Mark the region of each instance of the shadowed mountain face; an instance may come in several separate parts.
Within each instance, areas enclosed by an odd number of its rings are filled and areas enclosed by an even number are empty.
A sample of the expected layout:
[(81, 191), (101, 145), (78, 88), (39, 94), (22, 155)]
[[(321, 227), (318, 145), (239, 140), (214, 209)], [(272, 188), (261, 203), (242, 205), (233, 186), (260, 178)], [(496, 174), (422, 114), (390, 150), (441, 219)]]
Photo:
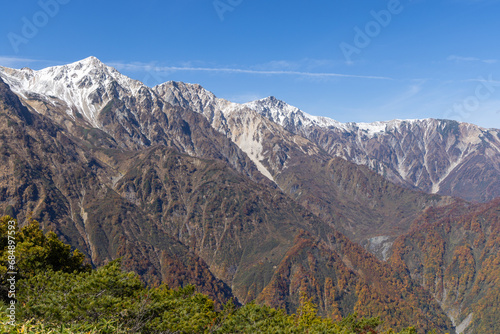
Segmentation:
[[(410, 277), (410, 271), (394, 270), (364, 249), (368, 249), (382, 259), (388, 259), (393, 241), (419, 224), (418, 218), (423, 211), (442, 210), (444, 216), (464, 201), (416, 191), (396, 185), (364, 166), (357, 165), (332, 153), (313, 136), (294, 128), (251, 105), (240, 105), (218, 99), (200, 86), (170, 82), (151, 89), (122, 75), (92, 57), (73, 64), (37, 71), (0, 68), (0, 114), (2, 118), (0, 209), (23, 220), (29, 213), (87, 255), (96, 266), (122, 256), (127, 267), (136, 271), (148, 282), (164, 281), (173, 286), (194, 284), (220, 302), (234, 296), (243, 303), (255, 300), (295, 312), (301, 292), (311, 295), (324, 315), (340, 317), (356, 311), (363, 315), (380, 315), (389, 325), (397, 327), (417, 323), (424, 329), (450, 330), (452, 325), (431, 295)], [(307, 116), (300, 125), (324, 126), (334, 121)], [(372, 134), (374, 126), (366, 128)]]

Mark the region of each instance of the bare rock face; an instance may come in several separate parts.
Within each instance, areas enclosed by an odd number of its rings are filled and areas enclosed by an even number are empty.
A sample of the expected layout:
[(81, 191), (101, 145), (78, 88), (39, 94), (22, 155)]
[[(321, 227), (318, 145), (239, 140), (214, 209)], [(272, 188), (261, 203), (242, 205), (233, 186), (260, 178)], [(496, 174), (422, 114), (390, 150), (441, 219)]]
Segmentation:
[(340, 157), (357, 164), (365, 165), (395, 183), (426, 192), (459, 197), (467, 200), (484, 202), (500, 196), (500, 129), (486, 129), (470, 124), (447, 120), (428, 119), (416, 120), (395, 120), (386, 122), (364, 123), (340, 123), (331, 119), (312, 116), (273, 97), (265, 99), (245, 104), (267, 118), (276, 122), (292, 133), (300, 135), (315, 143), (330, 155)]
[[(396, 237), (407, 231), (412, 220), (426, 207), (448, 204), (452, 199), (420, 193), (396, 186), (387, 179), (365, 168), (359, 168), (345, 157), (339, 158), (316, 143), (314, 137), (308, 138), (302, 130), (309, 126), (334, 126), (339, 131), (347, 127), (335, 121), (308, 115), (274, 98), (267, 99), (276, 109), (257, 107), (255, 103), (239, 105), (218, 98), (198, 85), (169, 82), (154, 88), (160, 97), (173, 104), (177, 103), (181, 106), (190, 106), (189, 101), (194, 100), (191, 109), (213, 121), (212, 126), (226, 136), (248, 155), (262, 174), (275, 183), (279, 188), (316, 215), (329, 223), (353, 240), (359, 242), (370, 249), (370, 239), (384, 236), (384, 245), (373, 251), (381, 258)], [(417, 189), (406, 182), (407, 188)], [(337, 146), (338, 152), (345, 152), (342, 148)], [(345, 145), (349, 144), (342, 134)]]

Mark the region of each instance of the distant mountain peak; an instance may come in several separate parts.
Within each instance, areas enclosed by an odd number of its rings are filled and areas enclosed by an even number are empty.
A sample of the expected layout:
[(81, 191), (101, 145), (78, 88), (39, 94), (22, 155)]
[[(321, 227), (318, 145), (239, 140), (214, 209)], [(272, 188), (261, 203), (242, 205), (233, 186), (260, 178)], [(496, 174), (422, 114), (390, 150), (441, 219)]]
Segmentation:
[(89, 57), (83, 59), (78, 62), (82, 62), (97, 63), (103, 64), (97, 57), (93, 56), (89, 56)]
[(257, 102), (270, 105), (288, 105), (286, 102), (272, 95), (270, 96), (250, 102), (248, 103)]
[(83, 66), (102, 67), (109, 67), (103, 63), (103, 62), (96, 57), (94, 56), (90, 56), (86, 58), (80, 60), (66, 65), (61, 65), (64, 66), (70, 67), (79, 66)]
[(211, 92), (207, 90), (199, 84), (195, 83), (189, 83), (178, 81), (172, 81), (172, 80), (160, 84), (152, 88), (155, 89), (167, 89), (171, 87), (176, 89), (180, 89), (186, 91), (197, 92), (201, 92), (207, 95), (213, 96), (215, 99), (215, 95)]
[(299, 128), (308, 128), (312, 126), (318, 126), (324, 128), (334, 127), (342, 131), (346, 131), (350, 132), (359, 130), (369, 136), (401, 126), (403, 124), (411, 124), (419, 122), (429, 122), (433, 119), (408, 119), (404, 120), (396, 119), (387, 121), (363, 122), (351, 122), (343, 123), (331, 118), (322, 116), (315, 116), (307, 113), (296, 107), (289, 104), (284, 101), (279, 99), (274, 96), (269, 97), (246, 103), (245, 106), (256, 111), (273, 121), (278, 123), (290, 131), (296, 133), (301, 132)]
[(272, 96), (268, 96), (268, 97), (257, 100), (258, 101), (273, 103), (285, 102), (279, 99), (274, 96), (270, 95)]
[(270, 97), (243, 104), (247, 107), (254, 110), (273, 121), (281, 125), (290, 131), (295, 132), (297, 127), (308, 126), (314, 125), (324, 127), (333, 126), (342, 128), (343, 124), (333, 119), (325, 117), (311, 115), (273, 96), (268, 96)]
[(139, 89), (145, 85), (140, 82), (132, 79), (122, 74), (114, 68), (105, 64), (95, 57), (91, 56), (82, 60), (65, 65), (49, 67), (39, 70), (34, 70), (27, 68), (15, 69), (0, 67), (0, 75), (9, 85), (14, 92), (24, 97), (28, 96), (34, 93), (49, 99), (53, 97), (65, 102), (68, 108), (67, 113), (72, 116), (74, 107), (94, 126), (99, 127), (97, 116), (101, 109), (113, 96), (116, 86), (120, 87), (129, 94), (136, 94)]
[(217, 97), (211, 92), (202, 87), (201, 85), (176, 81), (168, 81), (152, 88), (155, 92), (164, 98), (168, 102), (174, 105), (178, 105), (183, 107), (190, 108), (198, 112), (203, 114), (203, 107), (216, 102)]

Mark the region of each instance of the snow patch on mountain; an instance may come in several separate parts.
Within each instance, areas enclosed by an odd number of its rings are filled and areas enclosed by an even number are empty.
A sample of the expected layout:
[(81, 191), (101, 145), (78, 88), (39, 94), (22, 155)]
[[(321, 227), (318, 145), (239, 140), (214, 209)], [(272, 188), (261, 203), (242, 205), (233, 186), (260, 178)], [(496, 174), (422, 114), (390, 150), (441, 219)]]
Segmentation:
[(288, 126), (309, 126), (316, 125), (324, 127), (332, 126), (337, 127), (342, 127), (343, 124), (335, 120), (325, 117), (311, 115), (272, 96), (263, 99), (246, 103), (243, 105), (249, 108), (256, 111), (262, 115), (279, 124), (285, 127)]
[(398, 127), (403, 123), (412, 123), (421, 121), (425, 121), (425, 119), (420, 120), (416, 119), (402, 120), (380, 121), (369, 123), (357, 123), (353, 122), (343, 123), (328, 117), (310, 115), (296, 107), (290, 105), (285, 102), (274, 97), (274, 95), (266, 98), (246, 103), (244, 105), (288, 129), (299, 128), (308, 128), (314, 126), (325, 128), (335, 128), (345, 132), (351, 132), (360, 130), (361, 132), (369, 137), (372, 137), (379, 133), (387, 131)]
[[(26, 68), (20, 70), (0, 67), (0, 75), (9, 85), (13, 91), (27, 99), (32, 93), (43, 95), (49, 98), (56, 98), (65, 102), (68, 107), (67, 113), (73, 117), (72, 107), (76, 109), (92, 124), (98, 128), (97, 116), (102, 107), (108, 103), (111, 98), (110, 94), (117, 84), (129, 94), (136, 95), (140, 88), (145, 86), (141, 82), (131, 79), (120, 73), (115, 69), (104, 64), (95, 57), (89, 57), (80, 61), (66, 65), (51, 67), (36, 71)], [(102, 97), (108, 96), (106, 100), (102, 101)]]

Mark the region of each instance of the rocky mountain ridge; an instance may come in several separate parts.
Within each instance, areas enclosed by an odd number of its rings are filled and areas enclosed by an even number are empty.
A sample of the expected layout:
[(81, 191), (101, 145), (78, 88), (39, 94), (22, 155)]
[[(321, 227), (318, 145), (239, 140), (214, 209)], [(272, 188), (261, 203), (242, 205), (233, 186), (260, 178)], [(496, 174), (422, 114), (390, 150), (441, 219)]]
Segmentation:
[(312, 116), (273, 97), (244, 104), (262, 115), (282, 125), (286, 130), (304, 137), (315, 143), (331, 155), (340, 157), (358, 164), (367, 166), (395, 183), (427, 192), (459, 197), (469, 200), (484, 202), (500, 196), (500, 173), (500, 129), (485, 129), (475, 125), (448, 120), (429, 119), (411, 120), (394, 120), (385, 122), (363, 123), (341, 123), (328, 118)]
[[(164, 102), (195, 111), (205, 116), (213, 128), (235, 142), (252, 160), (262, 174), (272, 180), (279, 167), (270, 165), (269, 158), (265, 158), (266, 145), (262, 143), (263, 135), (258, 136), (261, 127), (269, 128), (270, 132), (281, 137), (281, 141), (294, 140), (302, 141), (301, 150), (308, 146), (307, 150), (322, 150), (330, 156), (343, 158), (356, 164), (365, 165), (395, 183), (426, 192), (460, 197), (468, 200), (484, 202), (500, 196), (500, 131), (496, 129), (486, 129), (470, 124), (447, 120), (428, 119), (414, 120), (397, 120), (369, 123), (341, 123), (329, 118), (310, 115), (273, 97), (242, 104), (233, 103), (219, 98), (199, 85), (176, 82), (167, 82), (152, 88), (127, 77), (92, 56), (79, 62), (35, 71), (28, 69), (15, 70), (0, 67), (0, 76), (21, 96), (26, 97), (38, 94), (52, 104), (60, 103), (71, 118), (80, 117), (96, 128), (106, 131), (106, 121), (102, 111), (107, 111), (115, 100), (125, 101), (129, 113), (120, 117), (137, 119), (140, 134), (133, 133), (133, 129), (125, 129), (136, 144), (143, 145), (152, 140), (155, 134), (148, 133), (149, 127), (139, 120), (143, 113), (137, 110), (137, 105), (150, 108), (152, 113), (161, 109)], [(305, 138), (314, 145), (305, 144)]]

